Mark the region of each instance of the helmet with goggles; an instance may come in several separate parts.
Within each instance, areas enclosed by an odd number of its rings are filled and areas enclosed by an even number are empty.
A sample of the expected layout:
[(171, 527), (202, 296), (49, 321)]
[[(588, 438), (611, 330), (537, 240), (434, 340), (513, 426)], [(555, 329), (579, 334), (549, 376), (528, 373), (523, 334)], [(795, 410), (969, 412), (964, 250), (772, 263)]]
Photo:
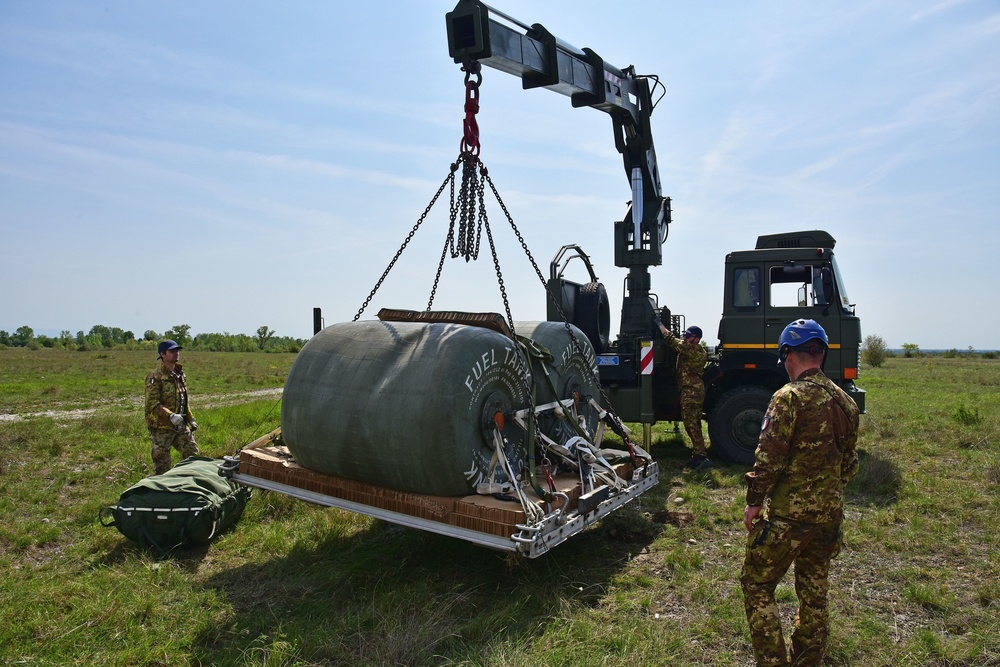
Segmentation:
[(800, 349), (814, 354), (825, 353), (829, 344), (827, 334), (821, 325), (814, 320), (808, 319), (799, 319), (787, 325), (782, 332), (779, 338), (779, 365), (783, 364), (789, 353), (794, 349)]

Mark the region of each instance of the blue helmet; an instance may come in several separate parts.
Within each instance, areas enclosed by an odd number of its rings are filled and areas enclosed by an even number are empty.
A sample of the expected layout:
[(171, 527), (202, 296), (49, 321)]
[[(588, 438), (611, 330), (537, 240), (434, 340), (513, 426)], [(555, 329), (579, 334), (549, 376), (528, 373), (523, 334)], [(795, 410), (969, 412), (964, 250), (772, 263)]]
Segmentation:
[(791, 349), (796, 348), (812, 341), (817, 341), (822, 344), (822, 350), (825, 352), (829, 344), (827, 334), (821, 325), (814, 320), (799, 319), (786, 326), (779, 337), (779, 365), (782, 365)]

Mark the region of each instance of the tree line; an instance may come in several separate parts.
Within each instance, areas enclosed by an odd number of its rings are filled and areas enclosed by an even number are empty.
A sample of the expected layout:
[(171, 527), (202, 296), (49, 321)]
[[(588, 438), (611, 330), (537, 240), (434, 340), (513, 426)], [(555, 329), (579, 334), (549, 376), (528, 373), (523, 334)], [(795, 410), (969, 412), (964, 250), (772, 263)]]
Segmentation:
[(35, 334), (31, 327), (22, 326), (12, 333), (0, 330), (0, 347), (23, 347), (31, 349), (49, 348), (81, 351), (114, 349), (135, 350), (155, 350), (160, 340), (171, 339), (187, 350), (229, 352), (298, 352), (306, 340), (284, 336), (276, 336), (274, 331), (265, 325), (258, 328), (255, 335), (222, 333), (204, 333), (191, 336), (190, 325), (180, 324), (161, 333), (148, 329), (139, 338), (131, 331), (103, 325), (94, 325), (88, 332), (78, 331), (75, 335), (68, 330), (64, 330), (56, 337)]
[[(86, 334), (82, 330), (73, 334), (66, 329), (57, 337), (35, 335), (32, 327), (22, 326), (12, 333), (0, 329), (0, 347), (52, 348), (84, 351), (111, 349), (155, 349), (160, 340), (172, 339), (187, 350), (230, 352), (298, 352), (306, 340), (277, 335), (266, 325), (259, 327), (254, 335), (222, 333), (205, 333), (192, 336), (189, 325), (181, 323), (160, 334), (152, 330), (145, 331), (140, 339), (133, 332), (103, 325), (94, 325)], [(865, 337), (861, 350), (861, 361), (872, 367), (880, 367), (887, 358), (897, 356), (880, 336), (870, 335)], [(990, 351), (977, 355), (970, 346), (966, 352), (953, 349), (936, 354), (945, 358), (980, 356), (985, 359), (1000, 359), (1000, 352)], [(921, 350), (917, 344), (903, 343), (901, 356), (908, 358), (928, 356), (932, 354)]]
[[(880, 367), (887, 359), (897, 356), (895, 352), (889, 349), (884, 339), (877, 335), (867, 335), (864, 340), (860, 351), (861, 361), (874, 368)], [(912, 343), (903, 343), (901, 356), (905, 358), (913, 358), (929, 356), (940, 356), (944, 358), (971, 358), (979, 356), (984, 359), (995, 359), (1000, 358), (1000, 352), (994, 351), (987, 351), (979, 355), (970, 345), (967, 351), (959, 351), (956, 347), (936, 354), (920, 350), (919, 345)]]

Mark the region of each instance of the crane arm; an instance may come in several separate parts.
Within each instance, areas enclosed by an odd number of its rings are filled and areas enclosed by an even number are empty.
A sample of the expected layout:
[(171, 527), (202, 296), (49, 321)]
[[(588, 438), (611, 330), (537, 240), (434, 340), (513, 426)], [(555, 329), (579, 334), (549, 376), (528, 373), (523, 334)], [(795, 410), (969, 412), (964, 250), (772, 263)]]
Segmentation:
[(616, 150), (622, 155), (626, 173), (632, 187), (632, 206), (627, 217), (632, 222), (621, 241), (615, 240), (622, 253), (637, 251), (640, 256), (625, 260), (625, 266), (661, 264), (661, 245), (666, 236), (669, 219), (669, 200), (662, 196), (659, 176), (649, 120), (652, 108), (649, 78), (636, 75), (632, 66), (622, 70), (608, 64), (591, 49), (578, 49), (557, 38), (540, 24), (528, 26), (477, 0), (459, 0), (454, 10), (446, 15), (450, 56), (458, 63), (477, 62), (519, 77), (525, 89), (542, 87), (570, 97), (573, 107), (589, 106), (608, 113), (612, 117)]

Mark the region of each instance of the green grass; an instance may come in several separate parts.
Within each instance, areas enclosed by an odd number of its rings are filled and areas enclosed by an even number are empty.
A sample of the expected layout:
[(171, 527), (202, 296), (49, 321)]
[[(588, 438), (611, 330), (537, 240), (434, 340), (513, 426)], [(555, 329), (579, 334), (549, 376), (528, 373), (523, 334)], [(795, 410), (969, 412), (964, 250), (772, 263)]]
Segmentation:
[[(155, 352), (118, 350), (74, 352), (49, 349), (0, 348), (0, 414), (32, 412), (141, 404), (144, 377), (159, 364)], [(181, 352), (181, 361), (192, 390), (206, 395), (258, 390), (271, 387), (281, 387), (295, 355), (287, 353)]]
[[(527, 560), (270, 493), (256, 492), (238, 526), (209, 544), (158, 561), (97, 521), (97, 512), (150, 470), (149, 445), (139, 402), (142, 378), (155, 363), (148, 353), (0, 350), (0, 413), (88, 410), (0, 423), (0, 645), (0, 663), (30, 665), (423, 665), (536, 667), (540, 665), (750, 665), (750, 650), (738, 579), (744, 549), (742, 468), (719, 466), (705, 474), (685, 473), (683, 444), (659, 425), (653, 451), (661, 466), (661, 483), (633, 504), (537, 560)], [(831, 646), (825, 664), (847, 666), (931, 665), (1000, 666), (1000, 362), (976, 359), (892, 359), (879, 369), (865, 369), (861, 383), (869, 392), (869, 413), (861, 418), (861, 472), (849, 488), (845, 548), (833, 567)], [(293, 356), (269, 354), (184, 353), (202, 449), (209, 456), (228, 454), (277, 423), (280, 407), (272, 395), (234, 404), (226, 395), (281, 386)], [(789, 578), (777, 589), (782, 616), (790, 624), (797, 600)]]

